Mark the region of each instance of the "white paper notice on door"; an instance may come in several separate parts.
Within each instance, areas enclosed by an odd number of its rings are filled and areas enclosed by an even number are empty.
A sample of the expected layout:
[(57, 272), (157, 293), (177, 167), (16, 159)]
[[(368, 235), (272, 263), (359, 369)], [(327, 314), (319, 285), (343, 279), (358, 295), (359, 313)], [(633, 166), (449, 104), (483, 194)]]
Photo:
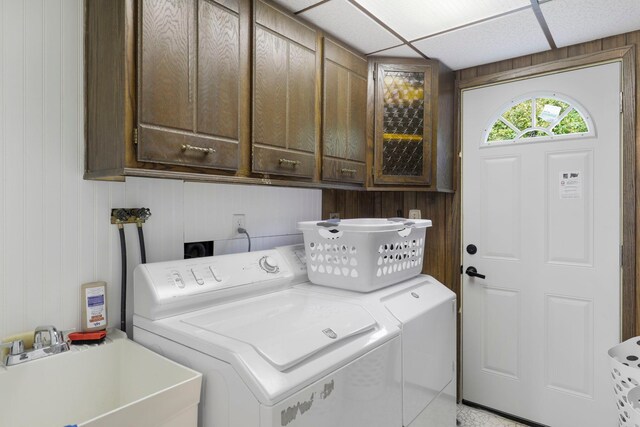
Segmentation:
[(559, 172), (559, 195), (560, 199), (578, 199), (582, 198), (583, 188), (583, 177), (582, 171), (570, 171), (566, 172)]

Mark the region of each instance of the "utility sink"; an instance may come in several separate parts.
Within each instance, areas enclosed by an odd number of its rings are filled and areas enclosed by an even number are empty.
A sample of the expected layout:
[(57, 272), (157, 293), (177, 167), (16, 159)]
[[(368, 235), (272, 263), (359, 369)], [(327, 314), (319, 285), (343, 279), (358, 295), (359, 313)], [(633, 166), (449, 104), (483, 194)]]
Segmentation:
[(41, 359), (5, 368), (0, 367), (0, 425), (15, 427), (65, 426), (70, 425), (98, 427), (179, 427), (196, 426), (202, 378), (201, 374), (169, 360), (130, 340), (119, 330), (109, 334), (104, 344), (89, 346), (72, 346), (70, 351)]

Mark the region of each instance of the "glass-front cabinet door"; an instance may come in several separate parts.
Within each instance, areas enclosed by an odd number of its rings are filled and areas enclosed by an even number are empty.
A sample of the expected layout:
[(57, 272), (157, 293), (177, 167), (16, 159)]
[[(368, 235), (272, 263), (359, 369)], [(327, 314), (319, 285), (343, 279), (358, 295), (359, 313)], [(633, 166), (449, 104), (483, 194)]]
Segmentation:
[(374, 184), (399, 184), (430, 185), (432, 176), (432, 149), (434, 130), (432, 100), (434, 78), (432, 65), (391, 64), (378, 62), (376, 66), (375, 105), (375, 127)]

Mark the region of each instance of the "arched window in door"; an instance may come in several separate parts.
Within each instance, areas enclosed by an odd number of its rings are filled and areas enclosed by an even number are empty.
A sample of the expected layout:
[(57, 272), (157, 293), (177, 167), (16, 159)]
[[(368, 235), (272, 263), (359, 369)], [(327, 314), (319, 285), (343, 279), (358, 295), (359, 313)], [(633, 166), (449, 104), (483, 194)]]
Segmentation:
[(485, 129), (482, 141), (482, 145), (500, 145), (508, 143), (523, 143), (536, 142), (592, 136), (595, 132), (593, 124), (589, 115), (583, 107), (569, 97), (555, 93), (537, 93), (523, 96), (515, 99), (500, 109), (490, 122), (490, 126)]

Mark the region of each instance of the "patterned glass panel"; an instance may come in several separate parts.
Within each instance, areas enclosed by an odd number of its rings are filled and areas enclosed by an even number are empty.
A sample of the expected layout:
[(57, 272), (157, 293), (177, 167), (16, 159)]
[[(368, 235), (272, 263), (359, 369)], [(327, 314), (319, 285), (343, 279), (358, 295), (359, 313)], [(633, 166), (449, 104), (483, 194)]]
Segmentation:
[(423, 151), (424, 103), (424, 90), (425, 74), (421, 72), (385, 71), (383, 83), (384, 109), (382, 171), (383, 175), (406, 176), (421, 176), (423, 172)]

